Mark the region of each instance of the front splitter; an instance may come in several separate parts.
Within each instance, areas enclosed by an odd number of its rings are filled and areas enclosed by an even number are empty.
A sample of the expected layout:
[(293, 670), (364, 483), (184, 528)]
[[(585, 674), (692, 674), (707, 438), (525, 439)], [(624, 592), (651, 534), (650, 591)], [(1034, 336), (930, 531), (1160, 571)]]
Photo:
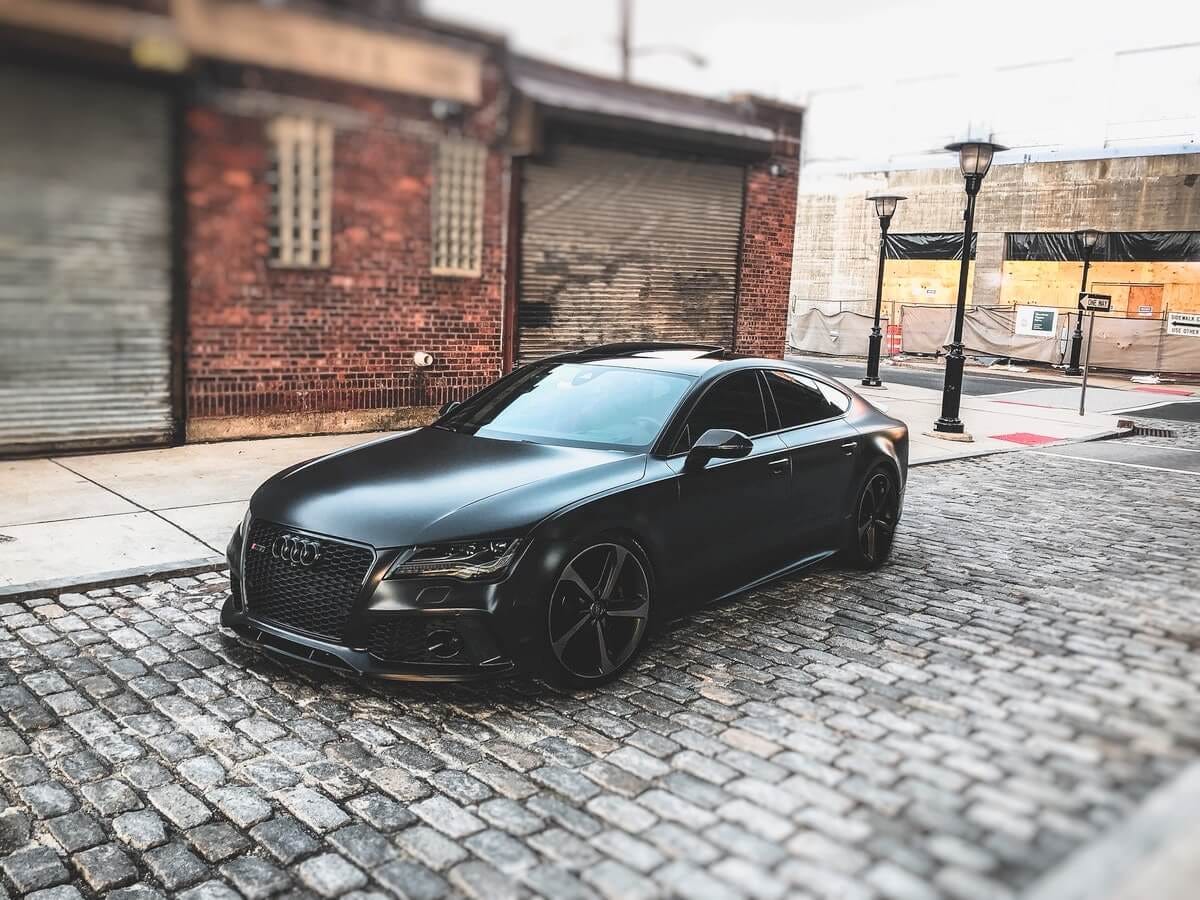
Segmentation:
[(389, 664), (364, 651), (325, 642), (305, 636), (300, 636), (238, 614), (222, 612), (220, 630), (243, 645), (271, 656), (305, 663), (347, 674), (393, 681), (437, 683), (469, 682), (491, 678), (511, 672), (515, 667), (511, 660), (500, 660), (479, 665), (441, 664), (432, 665)]

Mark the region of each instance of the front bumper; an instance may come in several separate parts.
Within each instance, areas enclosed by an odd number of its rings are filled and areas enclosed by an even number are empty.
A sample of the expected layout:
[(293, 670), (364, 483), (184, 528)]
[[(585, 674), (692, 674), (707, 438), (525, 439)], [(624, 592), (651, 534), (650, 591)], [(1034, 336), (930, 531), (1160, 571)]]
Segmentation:
[[(243, 556), (247, 542), (239, 528), (227, 550), (230, 567), (231, 592), (221, 611), (220, 624), (241, 642), (276, 657), (303, 662), (353, 674), (394, 680), (444, 682), (467, 681), (499, 675), (514, 670), (514, 651), (520, 642), (510, 639), (505, 625), (512, 620), (510, 596), (518, 590), (513, 576), (497, 582), (469, 582), (453, 579), (383, 580), (383, 575), (395, 559), (396, 552), (372, 551), (373, 560), (355, 596), (347, 597), (348, 611), (336, 634), (317, 633), (295, 625), (302, 619), (257, 607), (253, 590), (248, 597)], [(286, 575), (301, 577), (298, 570)]]
[(356, 675), (400, 681), (451, 682), (472, 681), (513, 671), (514, 665), (509, 658), (495, 657), (482, 663), (426, 662), (408, 662), (380, 659), (366, 650), (330, 643), (299, 632), (290, 631), (233, 610), (228, 599), (221, 612), (221, 625), (228, 630), (242, 643), (273, 656), (302, 662)]

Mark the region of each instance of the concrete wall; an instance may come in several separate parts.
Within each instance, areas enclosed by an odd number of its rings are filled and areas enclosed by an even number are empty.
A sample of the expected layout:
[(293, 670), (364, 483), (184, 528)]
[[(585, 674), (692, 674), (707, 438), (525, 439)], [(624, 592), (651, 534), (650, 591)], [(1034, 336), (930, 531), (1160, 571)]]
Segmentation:
[[(1112, 231), (1200, 230), (1200, 153), (998, 165), (989, 173), (978, 199), (975, 225), (979, 234), (972, 286), (975, 304), (1002, 303), (1004, 233), (1018, 231), (1068, 231), (1089, 226)], [(878, 221), (867, 195), (886, 191), (906, 195), (892, 222), (892, 232), (960, 232), (965, 195), (961, 176), (956, 167), (811, 176), (801, 171), (791, 292), (793, 312), (814, 306), (862, 310), (873, 303), (879, 236)], [(890, 294), (889, 300), (901, 303), (931, 302), (919, 297)], [(920, 288), (914, 283), (894, 290), (908, 292)]]

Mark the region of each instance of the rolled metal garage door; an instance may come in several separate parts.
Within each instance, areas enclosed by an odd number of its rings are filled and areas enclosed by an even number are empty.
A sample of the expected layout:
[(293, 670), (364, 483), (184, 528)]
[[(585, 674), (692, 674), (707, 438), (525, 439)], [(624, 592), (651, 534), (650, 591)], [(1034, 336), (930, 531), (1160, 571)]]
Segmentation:
[(170, 105), (166, 94), (141, 87), (14, 67), (0, 67), (0, 316), (0, 453), (27, 453), (93, 446), (126, 446), (166, 442), (172, 435), (170, 343)]
[(632, 340), (699, 341), (731, 346), (736, 308), (736, 282), (743, 202), (744, 170), (743, 166), (562, 142), (553, 144), (545, 156), (525, 163), (522, 184), (522, 218), (518, 356), (521, 363), (598, 343)]

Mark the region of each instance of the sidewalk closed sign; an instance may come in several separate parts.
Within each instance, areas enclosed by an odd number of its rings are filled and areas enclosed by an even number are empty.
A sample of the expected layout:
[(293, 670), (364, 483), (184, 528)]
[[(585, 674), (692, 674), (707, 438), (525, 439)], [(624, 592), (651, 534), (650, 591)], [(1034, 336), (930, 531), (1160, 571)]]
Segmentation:
[(1024, 307), (1017, 307), (1014, 325), (1014, 334), (1023, 336), (1044, 337), (1053, 336), (1055, 332), (1058, 310), (1054, 308)]
[(1172, 312), (1168, 314), (1167, 335), (1200, 337), (1200, 313), (1186, 313)]

